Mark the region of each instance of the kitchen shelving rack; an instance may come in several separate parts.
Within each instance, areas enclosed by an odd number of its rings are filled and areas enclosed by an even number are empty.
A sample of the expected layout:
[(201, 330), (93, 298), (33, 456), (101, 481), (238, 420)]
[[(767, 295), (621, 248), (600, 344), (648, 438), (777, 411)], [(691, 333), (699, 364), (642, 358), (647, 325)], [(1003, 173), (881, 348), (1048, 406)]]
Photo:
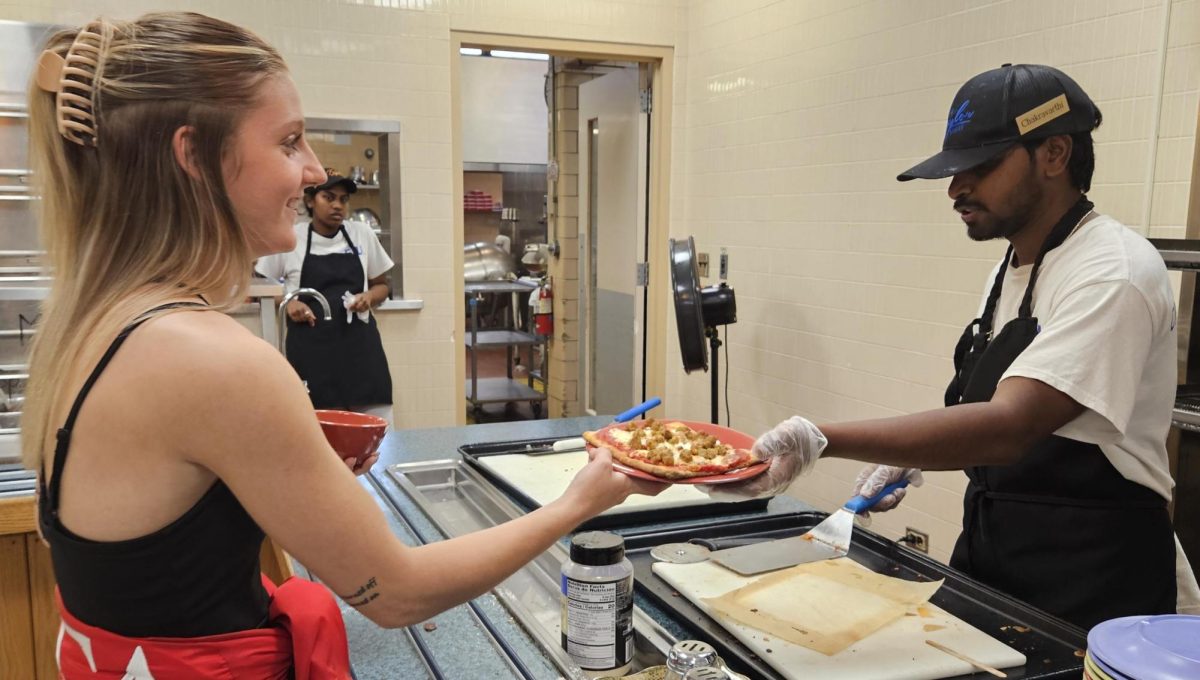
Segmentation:
[[(483, 405), (491, 403), (504, 403), (529, 402), (534, 418), (540, 418), (546, 397), (545, 393), (534, 388), (533, 356), (535, 347), (545, 345), (545, 338), (518, 328), (515, 320), (516, 300), (510, 313), (505, 314), (505, 325), (501, 328), (483, 330), (479, 328), (479, 305), (486, 296), (507, 294), (515, 296), (532, 293), (536, 289), (535, 285), (514, 281), (490, 281), (464, 284), (464, 291), (467, 296), (470, 313), (470, 325), (464, 338), (469, 357), (470, 375), (466, 380), (466, 397), (477, 423), (483, 414)], [(478, 376), (478, 349), (506, 347), (506, 377), (482, 378)], [(514, 378), (513, 361), (522, 347), (526, 350), (526, 364), (530, 374), (524, 379)], [(546, 370), (544, 364), (537, 373), (539, 380), (544, 380)]]

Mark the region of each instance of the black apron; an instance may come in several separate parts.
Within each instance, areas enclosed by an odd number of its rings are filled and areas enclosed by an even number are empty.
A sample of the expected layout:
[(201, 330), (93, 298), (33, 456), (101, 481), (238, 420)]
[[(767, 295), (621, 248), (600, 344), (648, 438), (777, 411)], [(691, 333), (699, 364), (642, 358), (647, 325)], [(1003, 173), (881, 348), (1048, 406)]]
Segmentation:
[(318, 256), (311, 253), (313, 228), (310, 223), (305, 254), (301, 268), (300, 287), (314, 288), (324, 295), (332, 309), (332, 321), (323, 321), (323, 311), (315, 300), (300, 298), (313, 312), (317, 320), (315, 326), (287, 320), (286, 354), (288, 359), (307, 386), (314, 407), (340, 409), (392, 403), (392, 386), (387, 362), (374, 316), (364, 323), (354, 316), (349, 324), (345, 320), (346, 310), (341, 298), (345, 292), (360, 293), (366, 286), (366, 275), (354, 244), (343, 225), (339, 230), (349, 247), (349, 252)]
[[(956, 543), (950, 565), (985, 583), (1086, 629), (1102, 621), (1126, 615), (1175, 613), (1176, 596), (1174, 535), (1165, 500), (1149, 488), (1123, 478), (1097, 446), (1053, 435), (1037, 443), (1015, 464), (966, 468), (969, 481), (964, 500), (963, 531)], [(1045, 253), (1062, 244), (1093, 206), (1083, 197), (1053, 228), (1035, 261), (1018, 315), (992, 339), (992, 324), (1005, 273), (1014, 254), (1011, 246), (996, 276), (983, 313), (966, 328), (954, 351), (955, 375), (945, 393), (945, 405), (990, 401), (1002, 375), (1039, 332), (1038, 319), (1032, 316), (1032, 295)]]

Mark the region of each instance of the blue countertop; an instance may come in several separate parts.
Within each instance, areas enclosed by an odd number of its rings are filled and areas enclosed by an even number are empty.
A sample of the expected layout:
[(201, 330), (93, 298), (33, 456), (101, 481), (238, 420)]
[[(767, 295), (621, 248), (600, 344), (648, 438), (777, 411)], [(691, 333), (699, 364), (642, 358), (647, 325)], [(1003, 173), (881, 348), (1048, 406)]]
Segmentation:
[[(340, 604), (346, 625), (355, 674), (359, 680), (403, 678), (436, 678), (423, 661), (429, 656), (447, 680), (483, 678), (520, 678), (508, 657), (497, 648), (479, 615), (488, 622), (533, 677), (550, 679), (562, 677), (555, 667), (491, 593), (474, 600), (474, 608), (464, 604), (433, 617), (436, 629), (428, 632), (421, 625), (399, 630), (383, 630), (344, 603)], [(420, 509), (393, 481), (386, 471), (393, 464), (459, 458), (459, 445), (555, 437), (568, 438), (611, 422), (611, 417), (583, 417), (390, 432), (381, 445), (379, 463), (359, 481), (383, 510), (395, 534), (411, 546), (444, 538)], [(814, 509), (793, 499), (782, 497), (771, 500), (766, 511), (755, 512), (755, 517)], [(674, 622), (645, 602), (638, 605), (677, 637), (682, 632)], [(417, 645), (425, 647), (423, 656)], [(655, 527), (642, 525), (641, 530)]]

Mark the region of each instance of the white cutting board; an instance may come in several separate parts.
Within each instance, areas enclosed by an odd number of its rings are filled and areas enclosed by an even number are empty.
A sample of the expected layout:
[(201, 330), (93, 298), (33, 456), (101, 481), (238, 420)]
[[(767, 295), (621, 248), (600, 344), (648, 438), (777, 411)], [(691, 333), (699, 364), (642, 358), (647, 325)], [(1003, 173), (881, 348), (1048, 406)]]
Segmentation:
[[(931, 680), (978, 672), (977, 668), (926, 644), (925, 640), (932, 640), (981, 662), (1000, 669), (1025, 665), (1026, 659), (1024, 655), (932, 604), (924, 606), (930, 616), (903, 616), (837, 654), (830, 656), (775, 638), (751, 627), (726, 619), (720, 620), (726, 629), (784, 677), (794, 680)], [(711, 613), (703, 599), (715, 597), (749, 584), (767, 575), (744, 577), (711, 562), (676, 564), (657, 562), (652, 569), (683, 596), (707, 613)], [(943, 629), (927, 632), (923, 629), (928, 625), (941, 625)]]
[[(481, 456), (476, 459), (480, 464), (542, 506), (558, 498), (565, 490), (578, 471), (584, 467), (588, 460), (586, 451), (569, 451), (560, 453), (539, 455), (515, 454)], [(631, 495), (621, 504), (605, 511), (601, 515), (609, 515), (656, 509), (667, 509), (715, 503), (691, 484), (674, 484), (656, 496)]]

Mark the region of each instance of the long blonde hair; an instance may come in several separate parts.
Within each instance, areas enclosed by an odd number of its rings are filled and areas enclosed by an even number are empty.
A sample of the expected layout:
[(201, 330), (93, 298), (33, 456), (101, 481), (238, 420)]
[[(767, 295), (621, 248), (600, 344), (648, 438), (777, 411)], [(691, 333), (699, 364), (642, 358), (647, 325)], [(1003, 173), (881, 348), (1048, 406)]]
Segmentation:
[[(128, 23), (98, 19), (79, 29), (61, 31), (50, 38), (45, 49), (65, 57), (82, 30), (100, 44), (91, 83), (94, 145), (76, 143), (60, 132), (55, 94), (32, 83), (29, 92), (29, 118), (34, 185), (41, 196), (40, 235), (54, 279), (32, 345), (26, 405), (21, 421), (23, 463), (37, 470), (53, 443), (61, 403), (78, 371), (92, 366), (119, 331), (148, 310), (169, 301), (201, 295), (219, 310), (238, 304), (248, 280), (253, 254), (227, 194), (222, 172), (238, 122), (257, 99), (257, 89), (264, 79), (287, 71), (279, 52), (245, 29), (196, 13), (153, 13)], [(192, 176), (178, 163), (171, 143), (176, 129), (191, 126)]]

